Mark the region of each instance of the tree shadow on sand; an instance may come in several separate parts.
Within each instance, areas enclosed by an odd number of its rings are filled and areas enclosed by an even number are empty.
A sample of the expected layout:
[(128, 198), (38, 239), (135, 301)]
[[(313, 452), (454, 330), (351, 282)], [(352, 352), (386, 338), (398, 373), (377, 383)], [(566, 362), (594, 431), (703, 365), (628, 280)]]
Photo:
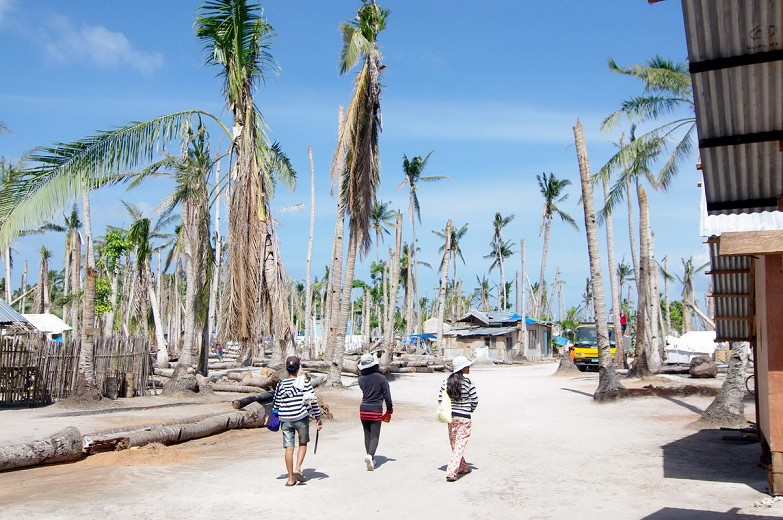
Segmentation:
[(758, 444), (737, 444), (726, 442), (723, 430), (704, 429), (690, 435), (662, 446), (664, 478), (738, 483), (746, 485), (760, 492), (768, 493), (767, 472), (759, 466), (760, 449)]
[(640, 520), (680, 520), (684, 519), (693, 520), (721, 520), (728, 517), (739, 520), (768, 520), (779, 519), (779, 516), (754, 515), (738, 514), (735, 509), (724, 512), (697, 510), (678, 508), (672, 508), (666, 507), (650, 515), (644, 517)]

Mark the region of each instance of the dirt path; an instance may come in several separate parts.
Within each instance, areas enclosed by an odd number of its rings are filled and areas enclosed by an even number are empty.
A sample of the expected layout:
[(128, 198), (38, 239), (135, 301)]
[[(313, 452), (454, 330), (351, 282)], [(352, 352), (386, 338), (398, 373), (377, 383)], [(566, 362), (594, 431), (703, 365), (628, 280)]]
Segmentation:
[[(767, 498), (765, 472), (756, 466), (760, 445), (723, 441), (724, 431), (699, 431), (691, 425), (712, 398), (707, 396), (635, 398), (608, 404), (595, 404), (590, 396), (598, 384), (596, 373), (553, 378), (554, 364), (528, 366), (473, 368), (471, 375), (481, 397), (466, 458), (477, 470), (454, 483), (444, 481), (449, 451), (445, 426), (434, 422), (434, 402), (443, 374), (400, 375), (391, 385), (396, 408), (392, 422), (383, 426), (379, 451), (379, 466), (372, 474), (364, 469), (361, 431), (356, 410), (360, 394), (357, 386), (323, 392), (336, 418), (323, 427), (317, 454), (309, 453), (304, 466), (309, 483), (286, 489), (280, 436), (264, 429), (231, 432), (175, 446), (93, 455), (78, 463), (0, 473), (0, 518), (51, 519), (161, 518), (174, 519), (273, 517), (298, 518), (377, 518), (608, 519), (714, 519), (732, 510), (736, 518), (783, 518), (783, 503), (775, 502), (769, 507), (759, 504)], [(0, 440), (7, 440), (8, 418), (21, 421), (26, 411), (13, 411), (16, 415), (0, 413)]]

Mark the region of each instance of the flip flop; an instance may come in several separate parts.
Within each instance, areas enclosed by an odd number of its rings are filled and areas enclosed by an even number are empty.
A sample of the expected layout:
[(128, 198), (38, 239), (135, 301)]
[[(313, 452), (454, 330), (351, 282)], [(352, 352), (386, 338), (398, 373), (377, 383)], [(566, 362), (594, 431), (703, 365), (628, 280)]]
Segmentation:
[(291, 487), (296, 485), (297, 483), (297, 481), (293, 481), (295, 482), (286, 482), (285, 485), (287, 487)]
[(300, 472), (294, 472), (293, 475), (297, 482), (303, 483), (307, 481), (306, 477)]

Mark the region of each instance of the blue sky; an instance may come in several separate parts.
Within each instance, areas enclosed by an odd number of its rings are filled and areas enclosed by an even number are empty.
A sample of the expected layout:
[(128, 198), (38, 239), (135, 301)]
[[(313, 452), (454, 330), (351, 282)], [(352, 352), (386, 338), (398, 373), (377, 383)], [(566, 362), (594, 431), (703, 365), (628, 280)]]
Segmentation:
[[(551, 283), (559, 266), (565, 285), (566, 306), (578, 305), (589, 270), (572, 127), (579, 117), (584, 125), (591, 168), (595, 173), (611, 155), (621, 132), (601, 133), (600, 121), (619, 106), (620, 100), (640, 93), (639, 82), (608, 71), (608, 57), (623, 65), (642, 63), (656, 54), (680, 62), (687, 54), (680, 2), (672, 0), (649, 5), (645, 0), (613, 0), (544, 2), (389, 0), (380, 4), (392, 10), (386, 30), (378, 38), (386, 67), (383, 74), (380, 198), (407, 212), (407, 190), (397, 190), (402, 178), (402, 158), (434, 152), (423, 174), (449, 176), (448, 180), (419, 186), (422, 224), (416, 224), (422, 259), (437, 267), (439, 242), (430, 230), (443, 229), (448, 218), (470, 228), (461, 245), (466, 263), (457, 266), (466, 288), (472, 289), (491, 264), (488, 258), (494, 213), (516, 216), (503, 232), (518, 253), (508, 260), (507, 279), (520, 267), (519, 240), (526, 239), (528, 276), (537, 281), (543, 241), (539, 231), (543, 202), (535, 177), (544, 172), (573, 181), (562, 209), (578, 220), (580, 233), (557, 221), (553, 226), (546, 279)], [(224, 107), (217, 70), (203, 66), (203, 51), (192, 28), (199, 2), (144, 0), (130, 2), (29, 0), (0, 0), (0, 47), (6, 50), (0, 96), (0, 120), (14, 133), (0, 136), (0, 155), (14, 160), (32, 147), (74, 140), (100, 131), (184, 109), (199, 108), (231, 120)], [(276, 34), (271, 50), (281, 69), (256, 92), (256, 100), (269, 125), (271, 138), (280, 142), (299, 174), (299, 185), (293, 194), (279, 187), (272, 208), (304, 203), (302, 212), (277, 212), (282, 256), (292, 278), (304, 280), (309, 222), (309, 167), (306, 147), (313, 146), (316, 177), (316, 241), (312, 272), (320, 277), (328, 260), (334, 226), (335, 202), (329, 194), (328, 169), (335, 142), (338, 105), (349, 103), (355, 71), (339, 77), (337, 63), (341, 44), (340, 23), (354, 16), (360, 0), (272, 1), (261, 3)], [(693, 155), (667, 193), (650, 193), (651, 217), (658, 260), (667, 254), (676, 273), (682, 258), (695, 257), (698, 266), (708, 259), (698, 229), (699, 176)], [(170, 188), (164, 181), (153, 181), (129, 193), (122, 186), (92, 194), (94, 234), (101, 235), (106, 225), (128, 225), (128, 217), (119, 200), (133, 201), (149, 215)], [(44, 242), (60, 259), (62, 236), (51, 234), (15, 242), (14, 286), (18, 284), (24, 258), (36, 272), (38, 247)], [(617, 257), (630, 262), (627, 228), (623, 210), (615, 218)], [(438, 278), (436, 271), (420, 268), (420, 294), (434, 296)], [(212, 132), (214, 150), (226, 148), (216, 128)], [(708, 281), (700, 274), (696, 288), (702, 296)], [(407, 213), (403, 240), (411, 238)], [(364, 265), (357, 272), (358, 278), (368, 278)], [(487, 276), (497, 282), (496, 270)], [(381, 251), (393, 241), (390, 235)]]

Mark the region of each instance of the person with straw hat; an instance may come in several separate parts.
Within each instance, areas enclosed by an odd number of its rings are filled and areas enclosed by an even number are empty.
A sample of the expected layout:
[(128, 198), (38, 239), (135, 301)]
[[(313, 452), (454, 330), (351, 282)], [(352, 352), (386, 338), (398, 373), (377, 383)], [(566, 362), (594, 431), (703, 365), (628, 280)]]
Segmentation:
[(478, 405), (478, 396), (474, 383), (465, 375), (469, 374), (470, 366), (473, 362), (469, 360), (464, 356), (456, 356), (452, 362), (452, 373), (441, 385), (438, 402), (440, 403), (443, 392), (446, 391), (451, 401), (452, 419), (448, 424), (449, 438), (452, 450), (452, 455), (446, 468), (446, 481), (455, 482), (459, 477), (472, 471), (464, 458), (464, 454), (471, 432), (472, 419), (471, 415)]
[[(381, 422), (389, 422), (393, 411), (393, 407), (389, 384), (384, 375), (380, 374), (377, 355), (370, 353), (366, 353), (361, 356), (358, 366), (360, 373), (358, 382), (363, 394), (360, 406), (360, 418), (363, 429), (366, 454), (364, 460), (368, 471), (373, 471), (375, 467), (375, 454), (378, 446), (381, 427)], [(383, 405), (385, 401), (386, 411), (383, 414)]]

